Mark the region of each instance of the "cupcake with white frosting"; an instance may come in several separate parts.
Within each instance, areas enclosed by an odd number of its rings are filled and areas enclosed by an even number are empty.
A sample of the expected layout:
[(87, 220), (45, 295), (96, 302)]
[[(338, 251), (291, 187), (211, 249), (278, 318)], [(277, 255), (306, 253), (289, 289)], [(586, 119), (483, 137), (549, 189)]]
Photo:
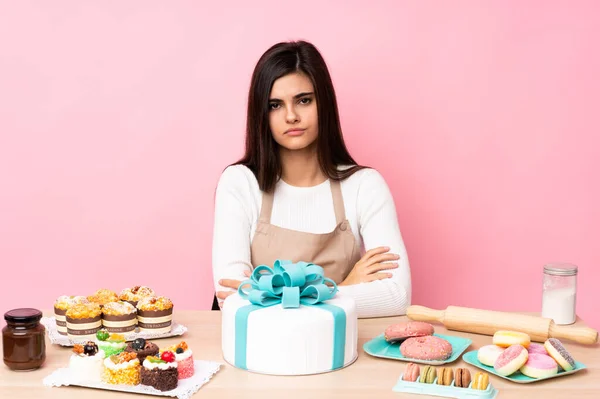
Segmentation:
[(89, 341), (82, 345), (76, 344), (73, 348), (73, 353), (70, 358), (69, 362), (70, 380), (76, 382), (80, 382), (84, 381), (91, 382), (100, 382), (103, 369), (104, 353), (93, 341)]

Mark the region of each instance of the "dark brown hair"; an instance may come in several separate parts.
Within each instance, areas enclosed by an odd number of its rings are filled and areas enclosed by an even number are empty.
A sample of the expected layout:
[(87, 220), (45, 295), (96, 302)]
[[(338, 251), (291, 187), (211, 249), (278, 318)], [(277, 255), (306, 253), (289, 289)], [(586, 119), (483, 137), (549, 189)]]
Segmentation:
[[(319, 164), (323, 172), (332, 180), (343, 180), (364, 167), (357, 164), (349, 153), (343, 139), (334, 87), (325, 61), (315, 46), (305, 41), (294, 41), (275, 44), (262, 55), (255, 68), (252, 76), (248, 99), (245, 154), (235, 165), (246, 165), (256, 177), (261, 190), (267, 192), (273, 190), (281, 175), (282, 168), (277, 144), (272, 136), (269, 123), (269, 96), (275, 81), (288, 74), (300, 72), (309, 77), (313, 85), (317, 104), (318, 122), (317, 148)], [(338, 170), (338, 165), (347, 165), (351, 167), (342, 171)]]

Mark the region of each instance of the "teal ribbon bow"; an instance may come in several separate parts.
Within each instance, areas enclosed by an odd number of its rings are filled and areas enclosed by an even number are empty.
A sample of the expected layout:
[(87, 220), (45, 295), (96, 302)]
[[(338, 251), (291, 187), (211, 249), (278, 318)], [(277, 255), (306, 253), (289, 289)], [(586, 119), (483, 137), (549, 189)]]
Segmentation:
[[(255, 268), (249, 280), (242, 281), (237, 291), (243, 299), (247, 299), (253, 304), (266, 307), (281, 303), (283, 308), (296, 308), (302, 305), (313, 305), (333, 298), (339, 289), (333, 280), (324, 277), (323, 267), (310, 263), (302, 262), (294, 263), (288, 260), (276, 260), (272, 269), (264, 264)], [(243, 289), (249, 285), (251, 289), (248, 293)], [(325, 284), (330, 282), (332, 288)]]
[[(247, 369), (246, 363), (248, 318), (251, 312), (280, 304), (284, 308), (297, 308), (302, 305), (320, 308), (331, 313), (334, 321), (333, 332), (333, 349), (332, 370), (342, 368), (344, 364), (346, 333), (346, 313), (342, 308), (324, 302), (334, 297), (339, 289), (333, 280), (326, 278), (322, 267), (311, 263), (302, 262), (294, 263), (288, 260), (276, 260), (273, 268), (263, 265), (256, 267), (249, 279), (241, 282), (237, 292), (241, 297), (248, 300), (251, 304), (240, 308), (236, 311), (235, 320), (236, 337), (235, 348), (235, 366), (242, 369)], [(330, 287), (325, 283), (331, 283)]]

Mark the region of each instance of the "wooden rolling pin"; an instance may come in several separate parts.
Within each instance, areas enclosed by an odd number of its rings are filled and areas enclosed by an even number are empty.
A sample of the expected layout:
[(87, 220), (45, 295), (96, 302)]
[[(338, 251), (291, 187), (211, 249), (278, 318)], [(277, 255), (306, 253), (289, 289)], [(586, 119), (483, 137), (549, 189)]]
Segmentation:
[(410, 319), (418, 321), (437, 321), (443, 324), (447, 329), (452, 330), (487, 335), (492, 335), (499, 330), (507, 330), (523, 332), (528, 334), (533, 342), (543, 342), (549, 338), (565, 339), (584, 344), (595, 344), (598, 340), (598, 332), (592, 328), (581, 326), (570, 326), (556, 325), (552, 319), (548, 318), (510, 313), (453, 306), (449, 306), (444, 310), (436, 310), (421, 306), (414, 305), (407, 308), (407, 315)]

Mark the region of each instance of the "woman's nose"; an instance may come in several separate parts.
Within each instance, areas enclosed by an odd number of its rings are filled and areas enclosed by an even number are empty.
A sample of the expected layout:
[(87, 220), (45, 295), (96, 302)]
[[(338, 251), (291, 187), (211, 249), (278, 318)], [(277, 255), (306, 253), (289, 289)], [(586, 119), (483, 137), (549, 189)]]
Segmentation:
[(298, 116), (293, 107), (288, 107), (286, 113), (286, 121), (290, 123), (297, 122), (298, 120)]

